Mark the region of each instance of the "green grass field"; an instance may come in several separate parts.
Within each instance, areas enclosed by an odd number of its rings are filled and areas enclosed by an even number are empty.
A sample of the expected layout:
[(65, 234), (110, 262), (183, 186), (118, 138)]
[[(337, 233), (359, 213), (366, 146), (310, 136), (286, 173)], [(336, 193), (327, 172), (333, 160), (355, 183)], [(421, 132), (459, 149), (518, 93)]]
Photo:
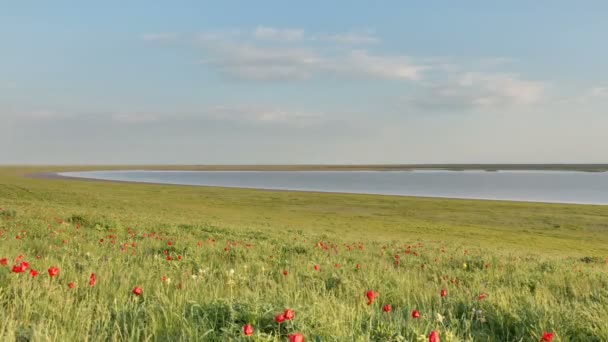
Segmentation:
[[(0, 259), (6, 258), (6, 266), (0, 267), (0, 339), (8, 341), (183, 341), (198, 340), (289, 341), (288, 335), (301, 332), (307, 341), (428, 341), (429, 332), (436, 331), (443, 341), (540, 341), (545, 331), (555, 333), (554, 341), (608, 341), (608, 206), (597, 206), (412, 198), (406, 197), (269, 191), (28, 178), (31, 173), (79, 169), (75, 167), (4, 167), (0, 169)], [(295, 311), (295, 318), (278, 324), (274, 318), (288, 308)], [(369, 306), (366, 291), (378, 291), (379, 297)], [(254, 329), (252, 336), (243, 335), (243, 326), (250, 323)], [(53, 265), (61, 270), (55, 278), (46, 271)], [(91, 273), (96, 274), (97, 284), (89, 286)], [(140, 297), (132, 293), (135, 286), (143, 289)], [(420, 311), (420, 318), (412, 318), (412, 310)], [(382, 311), (385, 304), (393, 306), (391, 312)], [(33, 269), (40, 273), (34, 277), (29, 273)], [(439, 295), (445, 288), (448, 296)]]

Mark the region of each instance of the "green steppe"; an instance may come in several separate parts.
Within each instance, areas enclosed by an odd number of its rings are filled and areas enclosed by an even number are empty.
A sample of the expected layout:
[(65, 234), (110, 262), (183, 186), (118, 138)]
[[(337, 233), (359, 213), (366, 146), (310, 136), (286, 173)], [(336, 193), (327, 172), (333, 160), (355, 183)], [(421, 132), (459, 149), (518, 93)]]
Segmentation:
[[(608, 206), (573, 205), (253, 190), (31, 178), (26, 175), (63, 170), (99, 169), (103, 167), (48, 167), (0, 167), (0, 258), (8, 258), (8, 265), (0, 268), (0, 339), (4, 341), (288, 341), (288, 335), (299, 331), (310, 341), (427, 341), (430, 331), (438, 331), (442, 341), (539, 341), (544, 331), (556, 333), (553, 341), (608, 341)], [(296, 311), (294, 320), (278, 325), (273, 318), (288, 307)], [(19, 254), (31, 265), (25, 273), (11, 272)], [(377, 301), (367, 306), (365, 294), (369, 290), (380, 292)], [(254, 326), (255, 334), (246, 338), (241, 330), (247, 322)], [(46, 270), (52, 266), (60, 267), (60, 275), (52, 280)], [(99, 279), (93, 288), (88, 283), (91, 272)], [(131, 293), (135, 285), (144, 289), (140, 297)], [(384, 303), (393, 305), (390, 314), (382, 311)], [(422, 316), (416, 320), (410, 314), (415, 308)], [(35, 278), (28, 273), (31, 268), (41, 273)], [(449, 294), (443, 298), (439, 294), (444, 287)]]

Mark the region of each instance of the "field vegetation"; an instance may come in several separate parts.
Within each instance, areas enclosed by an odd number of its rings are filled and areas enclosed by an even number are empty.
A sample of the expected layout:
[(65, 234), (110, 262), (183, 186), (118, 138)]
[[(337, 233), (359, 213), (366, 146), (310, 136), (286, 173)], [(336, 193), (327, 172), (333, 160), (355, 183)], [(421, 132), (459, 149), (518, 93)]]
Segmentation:
[(598, 206), (416, 198), (406, 197), (233, 189), (32, 178), (27, 175), (56, 171), (88, 169), (80, 167), (2, 167), (0, 173), (0, 339), (4, 341), (228, 341), (394, 341), (608, 341), (608, 206)]

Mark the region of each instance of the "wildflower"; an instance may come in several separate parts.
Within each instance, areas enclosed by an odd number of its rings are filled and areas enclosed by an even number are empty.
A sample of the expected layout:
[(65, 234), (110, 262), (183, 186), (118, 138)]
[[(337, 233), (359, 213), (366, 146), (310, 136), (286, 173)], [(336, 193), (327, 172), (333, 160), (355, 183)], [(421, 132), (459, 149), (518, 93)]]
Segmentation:
[(358, 263), (356, 266), (356, 269), (360, 269), (361, 267), (360, 263), (359, 265)]
[(71, 290), (72, 289), (76, 287), (76, 283), (74, 282), (70, 282), (69, 284), (68, 282), (68, 286)]
[(12, 271), (15, 273), (21, 273), (25, 271), (29, 268), (29, 263), (25, 261), (24, 261), (17, 265), (15, 265), (13, 266)]
[(97, 277), (96, 277), (95, 273), (91, 273), (89, 281), (89, 285), (91, 286), (95, 286), (97, 281)]
[(315, 265), (314, 268), (317, 272), (318, 271), (320, 270), (320, 266), (319, 265)]
[(447, 295), (447, 290), (444, 288), (443, 288), (440, 293), (441, 297), (446, 297)]
[(372, 290), (368, 290), (366, 293), (366, 295), (368, 299), (367, 305), (371, 305), (376, 298), (378, 297), (379, 293)]
[(243, 328), (243, 332), (245, 336), (249, 336), (253, 335), (254, 331), (253, 326), (250, 324), (245, 324)]
[(486, 293), (482, 293), (478, 296), (478, 300), (480, 301), (484, 300), (487, 296), (487, 294)]
[(54, 266), (53, 266), (48, 269), (49, 276), (52, 278), (58, 276), (60, 271), (58, 267)]
[(35, 271), (37, 270), (31, 269), (30, 271), (30, 275), (33, 277), (35, 277), (39, 275), (39, 272)]
[(412, 315), (413, 318), (416, 319), (420, 317), (420, 312), (417, 310), (413, 310), (411, 315)]
[(390, 313), (392, 310), (392, 306), (389, 304), (387, 304), (383, 306), (383, 311), (387, 313)]
[(434, 331), (432, 331), (429, 335), (429, 342), (440, 342), (440, 338), (438, 332)]
[(305, 342), (304, 337), (301, 333), (294, 333), (296, 334), (291, 334), (287, 337), (289, 338), (289, 342)]
[(444, 319), (444, 316), (439, 313), (436, 313), (436, 321), (439, 323), (443, 323)]
[(543, 332), (543, 335), (540, 341), (543, 342), (550, 342), (552, 341), (554, 337), (554, 333), (552, 332)]
[(285, 276), (289, 275), (288, 274), (288, 271), (287, 270), (283, 270), (282, 274)]
[(275, 317), (275, 321), (280, 324), (281, 322), (282, 324), (285, 320), (285, 318), (284, 314), (280, 314), (276, 316)]
[(137, 286), (135, 287), (134, 287), (133, 291), (132, 291), (134, 295), (139, 296), (143, 293), (143, 289), (141, 287)]
[(290, 309), (286, 309), (283, 314), (286, 320), (293, 320), (291, 319), (295, 318), (295, 313), (294, 311)]
[(463, 263), (463, 269), (467, 269), (468, 266), (467, 263)]
[(7, 266), (8, 264), (8, 260), (7, 258), (4, 258), (0, 259), (0, 264), (3, 266)]

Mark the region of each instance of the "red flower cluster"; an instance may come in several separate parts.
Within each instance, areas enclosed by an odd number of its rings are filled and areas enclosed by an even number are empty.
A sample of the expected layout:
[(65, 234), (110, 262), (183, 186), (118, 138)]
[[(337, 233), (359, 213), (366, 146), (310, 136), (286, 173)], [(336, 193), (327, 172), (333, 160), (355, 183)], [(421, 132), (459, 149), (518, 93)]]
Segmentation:
[(19, 264), (13, 266), (12, 271), (15, 273), (20, 273), (25, 272), (29, 267), (29, 263), (26, 261), (24, 261)]
[(250, 324), (245, 324), (243, 328), (243, 333), (245, 336), (249, 336), (253, 335), (254, 331), (253, 326)]
[(288, 336), (289, 340), (289, 342), (305, 342), (304, 336), (300, 333), (294, 333), (296, 334), (291, 334)]
[(89, 285), (91, 286), (95, 286), (97, 282), (97, 278), (95, 273), (91, 273), (89, 281)]
[(53, 266), (48, 269), (49, 276), (52, 278), (58, 276), (60, 272), (59, 268), (55, 266)]
[(375, 299), (379, 296), (379, 293), (372, 290), (368, 290), (366, 293), (366, 296), (368, 299), (367, 305), (371, 305)]
[(291, 320), (295, 318), (295, 313), (293, 310), (289, 309), (284, 309), (286, 310), (282, 313), (275, 316), (275, 321), (280, 324), (287, 320)]
[(550, 342), (552, 341), (554, 337), (554, 333), (550, 332), (544, 332), (542, 337), (540, 341), (543, 342)]
[(137, 286), (132, 290), (132, 291), (134, 295), (139, 296), (143, 293), (143, 289), (141, 287)]

